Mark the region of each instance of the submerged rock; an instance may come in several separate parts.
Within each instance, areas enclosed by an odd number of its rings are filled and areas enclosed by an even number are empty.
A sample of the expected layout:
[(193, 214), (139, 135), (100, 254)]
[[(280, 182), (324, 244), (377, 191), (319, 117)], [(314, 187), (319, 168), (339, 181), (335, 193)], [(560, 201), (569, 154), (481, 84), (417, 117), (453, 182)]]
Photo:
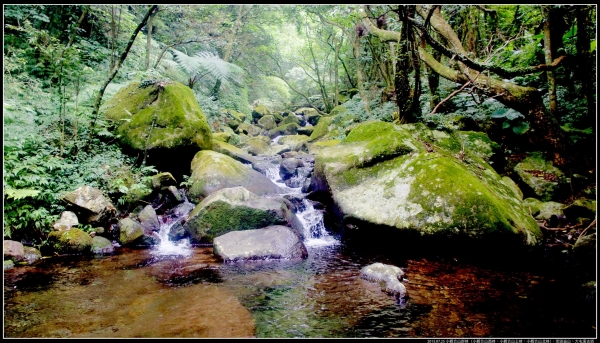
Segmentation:
[(360, 274), (362, 278), (368, 281), (379, 283), (383, 291), (392, 295), (397, 299), (404, 298), (407, 292), (405, 286), (400, 282), (403, 278), (404, 272), (398, 267), (391, 265), (379, 263), (374, 263), (361, 269)]
[(285, 226), (275, 225), (259, 229), (230, 232), (223, 235), (219, 236), (214, 239), (214, 253), (219, 256), (226, 262), (246, 260), (285, 259), (305, 258), (309, 255), (300, 237), (291, 229)]

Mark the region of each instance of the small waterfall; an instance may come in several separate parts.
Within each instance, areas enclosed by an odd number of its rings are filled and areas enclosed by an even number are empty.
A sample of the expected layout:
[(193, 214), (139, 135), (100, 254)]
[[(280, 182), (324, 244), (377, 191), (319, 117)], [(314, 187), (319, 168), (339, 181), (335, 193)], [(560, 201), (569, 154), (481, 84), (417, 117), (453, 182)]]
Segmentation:
[(160, 224), (159, 231), (154, 235), (159, 239), (159, 243), (152, 250), (152, 254), (155, 256), (179, 256), (190, 257), (193, 253), (192, 247), (188, 238), (181, 239), (177, 241), (171, 241), (169, 235), (169, 234), (174, 225), (180, 225), (181, 221), (187, 217), (194, 205), (183, 195), (185, 201), (173, 209), (171, 214), (166, 213), (158, 216), (159, 224)]
[[(313, 203), (305, 197), (302, 201), (302, 205), (296, 215), (304, 227), (304, 244), (308, 247), (336, 245), (340, 243), (326, 231), (323, 221), (323, 212), (314, 208)], [(279, 174), (280, 164), (275, 165), (265, 170), (265, 174), (269, 179), (287, 192), (286, 194), (302, 194), (302, 187), (293, 188), (289, 187), (284, 183)], [(292, 176), (293, 184), (297, 184), (302, 185), (302, 182), (295, 181), (305, 181), (307, 172)], [(278, 136), (272, 139), (273, 143), (277, 144), (283, 136)]]
[(305, 230), (304, 234), (305, 238), (305, 246), (327, 246), (340, 244), (337, 240), (326, 231), (323, 221), (323, 215), (322, 211), (316, 210), (311, 202), (307, 199), (303, 199), (303, 210), (296, 214), (303, 226)]

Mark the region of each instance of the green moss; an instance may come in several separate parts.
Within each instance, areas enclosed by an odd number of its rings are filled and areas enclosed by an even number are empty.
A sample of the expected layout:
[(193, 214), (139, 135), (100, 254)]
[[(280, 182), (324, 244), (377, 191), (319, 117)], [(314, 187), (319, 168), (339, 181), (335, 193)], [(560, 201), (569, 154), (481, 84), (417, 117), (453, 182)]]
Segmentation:
[(139, 82), (134, 82), (117, 93), (105, 106), (105, 116), (117, 124), (117, 132), (122, 138), (122, 142), (138, 150), (158, 148), (171, 148), (179, 146), (196, 146), (202, 149), (210, 149), (212, 145), (211, 131), (207, 121), (206, 117), (199, 107), (192, 91), (186, 86), (180, 83), (169, 83), (162, 88), (157, 85), (142, 88), (138, 88)]
[(81, 230), (76, 228), (72, 228), (66, 231), (52, 231), (48, 237), (48, 242), (55, 251), (59, 253), (88, 253), (92, 244), (92, 236)]
[(347, 110), (347, 108), (342, 105), (339, 105), (335, 107), (330, 111), (330, 116), (334, 116), (336, 115), (345, 113)]
[(271, 225), (286, 224), (285, 220), (278, 218), (267, 211), (252, 208), (238, 205), (234, 207), (228, 203), (223, 201), (217, 200), (196, 212), (190, 213), (190, 219), (186, 225), (196, 240), (210, 242), (216, 237), (231, 231), (237, 231), (263, 228)]
[(280, 125), (291, 124), (289, 123), (294, 123), (298, 125), (300, 124), (300, 122), (299, 118), (294, 115), (291, 115), (284, 118), (283, 119)]
[(280, 135), (288, 135), (297, 134), (298, 129), (299, 125), (295, 123), (289, 123), (287, 124), (281, 125), (273, 129), (268, 131), (268, 136), (272, 138), (277, 136)]
[(323, 116), (325, 117), (321, 117), (310, 136), (310, 140), (308, 141), (314, 141), (326, 135), (327, 134), (329, 125), (331, 124), (334, 118), (333, 116)]

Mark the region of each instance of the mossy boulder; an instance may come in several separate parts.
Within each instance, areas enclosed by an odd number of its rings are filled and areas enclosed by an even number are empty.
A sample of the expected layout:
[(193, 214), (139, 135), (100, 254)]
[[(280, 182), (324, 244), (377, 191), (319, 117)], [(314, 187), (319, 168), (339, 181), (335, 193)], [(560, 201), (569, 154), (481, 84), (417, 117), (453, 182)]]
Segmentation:
[(310, 124), (306, 124), (306, 125), (299, 128), (298, 127), (297, 133), (301, 135), (303, 135), (310, 136), (314, 130), (315, 127), (314, 126)]
[(502, 179), (502, 180), (507, 186), (511, 188), (517, 197), (522, 200), (523, 198), (523, 194), (519, 187), (518, 186), (511, 178), (507, 176), (503, 176)]
[(117, 225), (119, 232), (119, 243), (122, 245), (126, 245), (131, 244), (139, 239), (144, 236), (144, 228), (136, 221), (128, 217), (119, 220)]
[(542, 153), (534, 152), (529, 154), (526, 158), (515, 166), (514, 171), (517, 174), (522, 185), (522, 189), (526, 196), (535, 197), (543, 201), (559, 200), (568, 187), (568, 180), (560, 170), (552, 165), (552, 162), (543, 157)]
[(291, 204), (283, 198), (268, 198), (259, 196), (242, 187), (233, 187), (218, 190), (208, 196), (199, 203), (189, 215), (184, 227), (194, 242), (212, 242), (214, 238), (231, 231), (259, 229), (272, 225), (284, 225), (292, 227), (301, 235), (301, 225), (291, 210)]
[(324, 137), (333, 127), (329, 128), (332, 123), (335, 116), (322, 116), (318, 122), (315, 126), (313, 131), (310, 136), (310, 142), (315, 141), (322, 137)]
[(293, 123), (298, 124), (296, 125), (301, 126), (301, 120), (295, 115), (291, 115), (293, 116), (288, 116), (284, 118), (280, 124), (280, 126), (283, 125)]
[(309, 137), (305, 135), (289, 135), (287, 136), (283, 136), (279, 141), (280, 144), (288, 145), (292, 151), (307, 151), (307, 143), (309, 139)]
[(259, 104), (252, 110), (252, 117), (254, 122), (258, 121), (261, 118), (266, 115), (270, 115), (271, 113), (266, 106)]
[(257, 160), (255, 158), (243, 150), (235, 146), (225, 142), (218, 141), (214, 141), (213, 148), (214, 151), (221, 153), (233, 158), (238, 161), (244, 163), (253, 163)]
[(188, 192), (188, 196), (190, 200), (197, 201), (220, 189), (241, 186), (258, 195), (269, 194), (280, 194), (284, 191), (265, 176), (259, 172), (226, 155), (217, 152), (204, 150), (197, 153), (191, 163), (191, 169), (192, 173), (190, 177), (192, 184)]
[(88, 233), (76, 228), (71, 228), (70, 230), (64, 231), (52, 231), (48, 236), (48, 243), (55, 252), (62, 254), (84, 254), (89, 253), (92, 245), (92, 238)]
[(339, 145), (324, 148), (317, 154), (311, 187), (315, 190), (330, 190), (334, 203), (342, 214), (344, 221), (396, 228), (422, 237), (443, 238), (451, 237), (470, 242), (474, 240), (490, 243), (501, 241), (522, 246), (536, 246), (542, 243), (542, 233), (512, 189), (506, 185), (492, 167), (474, 153), (465, 152), (464, 159), (457, 157), (459, 150), (439, 148), (431, 150), (431, 143), (424, 139), (433, 134), (422, 125), (401, 125), (375, 121), (358, 124)]
[(92, 253), (97, 255), (112, 254), (114, 251), (114, 247), (111, 242), (111, 241), (104, 237), (100, 236), (94, 236), (92, 240), (92, 244), (90, 249)]
[(346, 107), (342, 105), (337, 105), (339, 106), (336, 106), (331, 110), (329, 114), (330, 116), (334, 116), (345, 113), (347, 110), (347, 108)]
[(246, 140), (242, 147), (244, 149), (250, 154), (255, 156), (262, 155), (271, 155), (271, 148), (270, 141), (262, 139), (263, 136), (259, 136), (257, 137), (253, 137)]
[(571, 204), (564, 208), (564, 213), (570, 220), (575, 221), (579, 218), (596, 218), (596, 212), (597, 204), (595, 200), (586, 199), (582, 198), (576, 200)]
[(271, 115), (266, 115), (262, 117), (257, 121), (258, 126), (266, 130), (270, 130), (276, 127), (276, 123), (275, 118)]
[[(148, 164), (156, 166), (159, 170), (172, 172), (176, 178), (185, 172), (181, 170), (198, 150), (212, 149), (212, 134), (206, 117), (200, 108), (191, 89), (178, 82), (162, 81), (149, 84), (147, 83), (134, 82), (123, 88), (103, 106), (102, 112), (108, 120), (116, 124), (116, 134), (120, 136), (120, 142), (135, 153), (143, 152), (148, 154)], [(176, 161), (172, 156), (179, 156)]]
[(232, 137), (232, 134), (227, 132), (220, 132), (216, 133), (212, 133), (213, 141), (213, 145), (215, 141), (217, 141), (229, 143)]
[(283, 135), (292, 135), (297, 134), (300, 127), (297, 123), (289, 123), (287, 124), (283, 124), (267, 132), (267, 136), (272, 139), (278, 136)]
[(162, 172), (164, 173), (159, 173), (151, 177), (151, 183), (152, 189), (157, 190), (164, 190), (171, 186), (177, 185), (177, 183), (175, 179), (171, 173), (167, 172)]
[(192, 146), (199, 149), (210, 149), (212, 145), (211, 132), (206, 117), (200, 108), (190, 88), (178, 82), (169, 82), (162, 86), (157, 83), (145, 87), (139, 82), (134, 82), (122, 89), (104, 105), (103, 111), (107, 119), (117, 124), (117, 134), (121, 135), (122, 142), (138, 151), (151, 150), (157, 148), (172, 148), (180, 146)]

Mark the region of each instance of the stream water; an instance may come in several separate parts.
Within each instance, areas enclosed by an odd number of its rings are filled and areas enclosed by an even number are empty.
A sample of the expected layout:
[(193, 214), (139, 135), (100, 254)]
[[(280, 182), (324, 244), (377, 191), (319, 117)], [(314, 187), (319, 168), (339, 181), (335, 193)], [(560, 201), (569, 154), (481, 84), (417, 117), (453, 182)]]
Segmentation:
[[(322, 210), (316, 210), (311, 200), (301, 199), (297, 215), (304, 226), (308, 258), (301, 261), (257, 261), (222, 264), (213, 256), (211, 247), (193, 246), (186, 240), (171, 243), (166, 232), (170, 223), (166, 223), (159, 233), (162, 243), (151, 249), (119, 248), (114, 255), (99, 257), (57, 257), (29, 266), (22, 266), (4, 271), (4, 337), (10, 337), (277, 337), (321, 337), (325, 338), (404, 337), (430, 338), (449, 337), (504, 337), (521, 338), (596, 337), (596, 309), (594, 303), (576, 291), (582, 280), (574, 280), (563, 268), (535, 267), (528, 263), (517, 265), (486, 265), (446, 258), (385, 254), (331, 233), (324, 223)], [(391, 263), (404, 269), (408, 280), (404, 281), (409, 297), (404, 304), (397, 304), (393, 297), (382, 292), (379, 285), (360, 279), (360, 268), (375, 262)], [(302, 195), (300, 189), (287, 187), (279, 178), (277, 165), (265, 173), (291, 195)]]

